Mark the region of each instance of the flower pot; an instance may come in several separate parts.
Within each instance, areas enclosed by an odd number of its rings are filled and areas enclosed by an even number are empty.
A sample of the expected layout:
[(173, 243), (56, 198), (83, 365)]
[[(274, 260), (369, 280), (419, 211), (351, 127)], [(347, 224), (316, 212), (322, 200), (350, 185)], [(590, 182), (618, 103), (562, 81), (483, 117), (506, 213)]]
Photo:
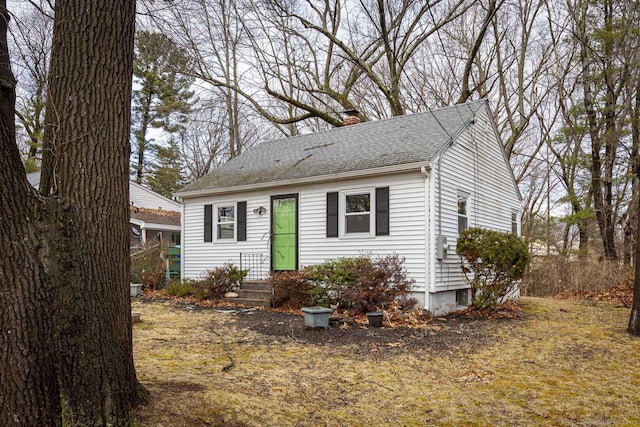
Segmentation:
[(370, 312), (366, 313), (368, 319), (369, 325), (369, 326), (374, 327), (381, 327), (383, 322), (383, 313), (384, 312), (381, 311), (377, 312)]
[(141, 291), (143, 286), (143, 284), (130, 283), (130, 296), (133, 297), (137, 297)]
[(303, 307), (302, 310), (304, 314), (305, 327), (313, 329), (324, 329), (328, 328), (329, 322), (329, 317), (331, 310), (327, 308), (323, 307)]

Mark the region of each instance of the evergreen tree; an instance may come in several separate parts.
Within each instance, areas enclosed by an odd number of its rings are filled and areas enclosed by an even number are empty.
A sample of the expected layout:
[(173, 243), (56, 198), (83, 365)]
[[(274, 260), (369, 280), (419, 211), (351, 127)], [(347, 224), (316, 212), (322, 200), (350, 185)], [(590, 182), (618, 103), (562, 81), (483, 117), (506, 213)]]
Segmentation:
[(190, 101), (194, 93), (188, 90), (193, 80), (182, 75), (180, 71), (185, 69), (188, 61), (187, 56), (164, 34), (145, 31), (139, 31), (136, 38), (136, 54), (134, 62), (134, 87), (132, 105), (132, 131), (134, 138), (134, 147), (132, 151), (136, 154), (136, 160), (133, 166), (137, 183), (142, 183), (145, 170), (145, 156), (151, 147), (151, 141), (148, 136), (149, 130), (153, 128), (168, 133), (174, 133), (181, 129), (190, 111)]
[(181, 161), (181, 154), (180, 147), (177, 141), (172, 138), (168, 143), (168, 147), (159, 146), (155, 146), (156, 156), (156, 161), (152, 168), (152, 172), (147, 175), (145, 179), (147, 185), (156, 192), (168, 198), (172, 198), (172, 194), (187, 184), (183, 171), (183, 165)]

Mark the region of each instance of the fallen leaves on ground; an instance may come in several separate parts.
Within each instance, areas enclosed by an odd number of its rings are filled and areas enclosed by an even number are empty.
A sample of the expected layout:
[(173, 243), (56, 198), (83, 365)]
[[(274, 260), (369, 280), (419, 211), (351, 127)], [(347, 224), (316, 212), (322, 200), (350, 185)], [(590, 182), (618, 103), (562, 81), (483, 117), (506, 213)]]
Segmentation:
[(633, 287), (628, 283), (624, 283), (608, 289), (597, 291), (569, 292), (563, 292), (556, 295), (552, 298), (560, 299), (579, 300), (588, 300), (600, 302), (604, 302), (629, 308), (632, 306), (633, 300)]
[[(134, 352), (138, 377), (151, 393), (151, 403), (134, 411), (136, 426), (251, 426), (382, 425), (429, 426), (490, 425), (498, 426), (521, 425), (551, 426), (640, 425), (640, 366), (636, 361), (640, 350), (640, 340), (625, 333), (629, 310), (609, 305), (550, 299), (523, 298), (521, 318), (490, 320), (479, 318), (432, 319), (428, 329), (353, 327), (344, 332), (338, 328), (303, 332), (302, 318), (268, 310), (233, 314), (169, 303), (134, 300), (132, 309), (142, 313), (143, 322), (133, 325)], [(223, 370), (230, 360), (225, 344), (236, 363), (232, 369)]]

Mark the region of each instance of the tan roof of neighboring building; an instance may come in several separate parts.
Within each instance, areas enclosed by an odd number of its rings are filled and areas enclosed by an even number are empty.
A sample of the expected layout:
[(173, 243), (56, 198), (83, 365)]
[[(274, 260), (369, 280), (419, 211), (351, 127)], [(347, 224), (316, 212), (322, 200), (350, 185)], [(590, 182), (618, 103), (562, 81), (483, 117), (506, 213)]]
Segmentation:
[(172, 225), (181, 225), (181, 213), (179, 212), (162, 210), (141, 208), (132, 206), (130, 207), (131, 215), (131, 219), (132, 219), (149, 223)]

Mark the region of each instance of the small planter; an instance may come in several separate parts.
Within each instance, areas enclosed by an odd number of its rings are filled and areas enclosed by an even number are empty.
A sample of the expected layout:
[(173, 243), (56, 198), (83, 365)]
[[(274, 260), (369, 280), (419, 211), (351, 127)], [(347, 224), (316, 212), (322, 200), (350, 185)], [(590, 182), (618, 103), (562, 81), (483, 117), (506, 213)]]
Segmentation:
[(133, 297), (137, 297), (140, 293), (142, 289), (143, 285), (143, 284), (130, 283), (130, 296)]
[(329, 324), (329, 317), (331, 310), (327, 308), (323, 307), (303, 307), (302, 310), (304, 314), (305, 327), (313, 329), (326, 329)]
[(383, 321), (383, 313), (384, 312), (381, 311), (377, 312), (370, 312), (366, 313), (370, 327), (382, 327)]

